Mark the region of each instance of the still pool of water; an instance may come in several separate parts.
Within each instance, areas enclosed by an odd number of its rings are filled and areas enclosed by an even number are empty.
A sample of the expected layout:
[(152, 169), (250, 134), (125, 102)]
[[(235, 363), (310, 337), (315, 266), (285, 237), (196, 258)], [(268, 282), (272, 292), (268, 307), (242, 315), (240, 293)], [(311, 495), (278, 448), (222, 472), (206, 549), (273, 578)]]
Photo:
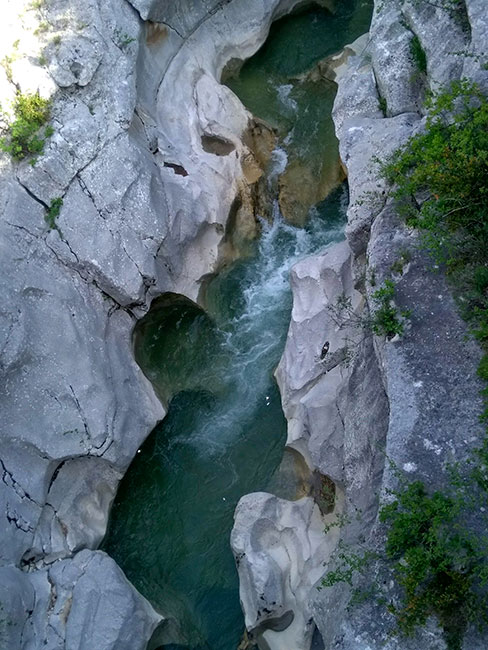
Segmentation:
[[(153, 431), (136, 456), (118, 490), (103, 548), (118, 562), (134, 585), (172, 622), (169, 631), (173, 645), (160, 645), (166, 649), (235, 650), (243, 633), (244, 623), (239, 603), (237, 574), (229, 544), (234, 509), (240, 497), (249, 492), (267, 489), (282, 458), (287, 429), (273, 373), (283, 349), (291, 310), (289, 271), (294, 262), (342, 238), (348, 189), (343, 185), (312, 209), (306, 226), (298, 229), (284, 222), (275, 203), (273, 222), (262, 222), (262, 234), (251, 256), (222, 271), (209, 285), (206, 292), (207, 313), (186, 299), (165, 294), (136, 328), (134, 340), (137, 361), (169, 408), (167, 417)], [(294, 49), (303, 38), (303, 14), (280, 21), (273, 29), (276, 51), (290, 51), (291, 36), (297, 28), (301, 38), (292, 41)], [(338, 37), (339, 23), (319, 22), (323, 39), (334, 38), (334, 50), (358, 35), (349, 33), (356, 14), (351, 13), (342, 25), (342, 37)], [(364, 3), (343, 1), (350, 7)], [(286, 27), (280, 40), (280, 22)], [(280, 165), (280, 148), (274, 165)]]

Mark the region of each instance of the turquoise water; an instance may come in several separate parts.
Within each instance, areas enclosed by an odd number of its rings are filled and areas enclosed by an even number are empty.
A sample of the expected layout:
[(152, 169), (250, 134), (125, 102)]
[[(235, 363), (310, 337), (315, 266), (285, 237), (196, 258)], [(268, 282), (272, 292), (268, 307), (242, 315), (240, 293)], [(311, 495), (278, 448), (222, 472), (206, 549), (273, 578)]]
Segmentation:
[[(250, 256), (221, 272), (208, 286), (205, 294), (206, 312), (182, 297), (167, 294), (154, 303), (148, 315), (140, 321), (134, 333), (135, 357), (165, 404), (169, 404), (168, 416), (156, 427), (137, 454), (119, 488), (111, 514), (104, 549), (114, 557), (137, 588), (170, 620), (167, 637), (159, 647), (206, 650), (235, 650), (245, 629), (239, 602), (237, 574), (229, 544), (235, 506), (241, 495), (280, 484), (272, 479), (281, 461), (286, 435), (286, 425), (273, 375), (283, 349), (291, 311), (289, 271), (294, 262), (342, 238), (348, 189), (342, 185), (311, 210), (305, 228), (296, 228), (285, 222), (275, 202), (273, 222), (261, 222), (262, 233)], [(295, 28), (303, 35), (303, 20), (314, 27), (305, 13), (276, 23), (271, 42), (276, 51), (288, 47)], [(278, 173), (294, 150), (282, 141), (273, 156), (271, 175)], [(323, 37), (337, 37), (338, 23), (329, 28), (326, 21), (320, 22)], [(351, 40), (347, 32), (355, 16), (351, 14), (344, 23), (342, 42)], [(280, 24), (285, 26), (279, 42)], [(281, 58), (271, 50), (269, 57)]]
[(368, 30), (372, 12), (372, 0), (338, 0), (334, 12), (318, 6), (284, 18), (273, 24), (267, 41), (258, 53), (244, 64), (237, 77), (224, 79), (226, 84), (232, 89), (251, 112), (278, 130), (280, 145), (286, 154), (288, 162), (286, 169), (280, 178), (280, 200), (286, 216), (295, 223), (302, 223), (310, 207), (325, 198), (330, 191), (342, 181), (343, 173), (340, 166), (338, 145), (331, 113), (337, 85), (318, 74), (310, 74), (317, 62), (341, 51), (345, 44), (351, 42)]
[(166, 401), (171, 398), (168, 415), (145, 442), (120, 485), (112, 512), (104, 549), (116, 559), (135, 586), (166, 616), (174, 617), (173, 633), (184, 647), (229, 650), (236, 648), (243, 633), (243, 620), (239, 604), (237, 576), (229, 544), (234, 509), (242, 494), (266, 489), (281, 459), (286, 436), (286, 422), (281, 411), (279, 394), (272, 375), (282, 351), (291, 309), (288, 273), (293, 262), (342, 237), (347, 194), (344, 186), (316, 210), (315, 217), (305, 229), (292, 228), (276, 213), (273, 224), (263, 223), (263, 232), (252, 256), (219, 275), (210, 285), (207, 292), (208, 316), (186, 299), (172, 303), (168, 295), (140, 322), (135, 335), (136, 358)]

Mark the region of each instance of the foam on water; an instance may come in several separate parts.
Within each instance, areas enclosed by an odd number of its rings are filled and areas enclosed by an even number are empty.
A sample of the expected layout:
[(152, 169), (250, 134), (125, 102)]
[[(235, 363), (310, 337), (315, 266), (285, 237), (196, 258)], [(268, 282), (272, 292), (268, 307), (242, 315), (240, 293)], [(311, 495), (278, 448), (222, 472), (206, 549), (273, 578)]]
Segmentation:
[[(291, 306), (289, 273), (293, 264), (329, 242), (340, 237), (341, 227), (331, 229), (322, 221), (321, 228), (315, 225), (308, 230), (291, 226), (285, 222), (275, 201), (272, 221), (261, 220), (262, 232), (254, 259), (246, 265), (241, 281), (243, 287), (241, 304), (238, 313), (223, 312), (215, 315), (218, 328), (223, 332), (221, 353), (227, 360), (224, 382), (225, 399), (219, 403), (217, 408), (200, 422), (189, 438), (186, 431), (171, 441), (173, 445), (183, 439), (199, 449), (201, 454), (211, 457), (220, 453), (223, 447), (235, 436), (241, 435), (239, 423), (251, 416), (257, 405), (265, 399), (265, 389), (269, 382), (270, 374), (279, 359), (286, 333), (286, 324)], [(348, 196), (344, 188), (340, 196)], [(320, 220), (317, 213), (314, 222)]]
[(288, 155), (285, 149), (281, 147), (276, 147), (271, 154), (271, 161), (270, 168), (268, 174), (268, 186), (271, 187), (278, 177), (285, 171), (288, 161)]
[(277, 85), (276, 89), (278, 97), (283, 107), (292, 113), (296, 112), (298, 108), (298, 104), (290, 95), (294, 88), (294, 84), (282, 84), (278, 86)]

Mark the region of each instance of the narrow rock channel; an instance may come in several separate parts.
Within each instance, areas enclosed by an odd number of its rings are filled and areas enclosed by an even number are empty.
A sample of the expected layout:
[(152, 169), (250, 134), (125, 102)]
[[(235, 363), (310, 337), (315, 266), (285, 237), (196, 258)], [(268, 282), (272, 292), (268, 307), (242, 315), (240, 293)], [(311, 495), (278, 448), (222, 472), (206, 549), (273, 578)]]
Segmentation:
[[(170, 411), (141, 448), (121, 484), (114, 504), (104, 548), (121, 566), (130, 580), (168, 620), (158, 642), (199, 649), (226, 650), (236, 648), (245, 628), (239, 603), (237, 576), (229, 544), (234, 509), (242, 494), (266, 489), (286, 498), (295, 498), (296, 486), (289, 473), (285, 477), (276, 472), (282, 458), (287, 429), (273, 373), (283, 349), (291, 307), (288, 273), (293, 263), (343, 238), (348, 189), (342, 185), (337, 144), (330, 113), (336, 85), (322, 74), (317, 62), (334, 53), (367, 29), (371, 7), (369, 2), (347, 2), (334, 14), (316, 6), (275, 22), (265, 47), (227, 82), (254, 114), (276, 129), (279, 140), (268, 167), (267, 186), (275, 195), (269, 220), (258, 218), (261, 235), (245, 257), (219, 273), (208, 285), (201, 299), (206, 310), (179, 294), (166, 294), (154, 301), (150, 312), (137, 325), (134, 336), (136, 359)], [(290, 222), (306, 222), (304, 227), (293, 226), (283, 218), (280, 206)]]

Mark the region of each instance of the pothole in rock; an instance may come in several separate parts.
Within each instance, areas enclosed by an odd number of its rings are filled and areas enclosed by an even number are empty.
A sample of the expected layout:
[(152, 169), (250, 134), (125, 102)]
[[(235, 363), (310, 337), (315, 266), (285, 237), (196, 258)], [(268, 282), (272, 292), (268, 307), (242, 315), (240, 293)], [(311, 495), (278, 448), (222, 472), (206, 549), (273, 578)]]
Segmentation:
[(205, 134), (201, 136), (201, 141), (202, 147), (205, 152), (213, 154), (219, 156), (224, 156), (228, 155), (235, 150), (235, 145), (227, 139), (213, 135)]

